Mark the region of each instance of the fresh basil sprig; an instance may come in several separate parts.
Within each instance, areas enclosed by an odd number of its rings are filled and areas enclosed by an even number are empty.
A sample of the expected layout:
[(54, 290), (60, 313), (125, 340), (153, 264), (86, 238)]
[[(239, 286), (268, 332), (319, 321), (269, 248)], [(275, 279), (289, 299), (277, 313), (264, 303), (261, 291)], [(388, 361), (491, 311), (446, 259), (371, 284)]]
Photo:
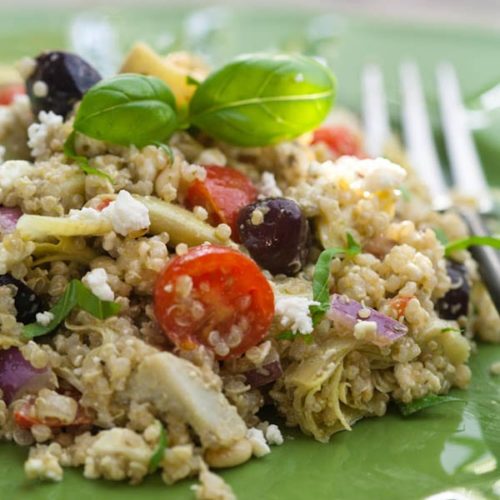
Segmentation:
[(355, 240), (351, 234), (347, 232), (347, 247), (343, 248), (337, 247), (324, 250), (320, 255), (315, 266), (312, 285), (313, 291), (313, 300), (320, 303), (309, 306), (310, 313), (312, 317), (314, 325), (318, 324), (330, 307), (329, 281), (331, 261), (336, 257), (342, 255), (351, 257), (357, 255), (361, 252), (361, 246)]
[(489, 246), (495, 248), (500, 249), (500, 237), (488, 236), (471, 236), (466, 238), (458, 240), (453, 241), (445, 245), (445, 255), (448, 257), (456, 251), (467, 249), (472, 246)]
[(397, 406), (400, 412), (404, 416), (408, 416), (427, 408), (433, 407), (444, 403), (451, 402), (464, 402), (464, 400), (450, 395), (442, 395), (430, 394), (422, 398), (415, 400), (410, 403), (406, 404), (397, 402)]
[(196, 90), (190, 103), (189, 116), (190, 122), (213, 137), (238, 146), (264, 146), (292, 139), (318, 126), (326, 117), (335, 101), (336, 79), (328, 68), (313, 58), (299, 55), (283, 55), (255, 54), (240, 57), (210, 75)]
[(64, 148), (63, 150), (66, 157), (75, 161), (82, 171), (89, 175), (96, 175), (104, 178), (108, 180), (113, 184), (113, 179), (109, 175), (103, 171), (96, 168), (90, 166), (87, 158), (83, 156), (77, 154), (75, 148), (75, 142), (76, 134), (73, 130), (66, 140), (64, 144)]
[(162, 423), (158, 421), (160, 428), (160, 433), (159, 440), (151, 457), (149, 463), (149, 472), (153, 472), (157, 470), (163, 458), (164, 452), (168, 445), (168, 437), (165, 429)]
[(50, 310), (53, 316), (52, 322), (45, 326), (38, 323), (32, 323), (24, 326), (22, 334), (24, 338), (29, 339), (50, 333), (70, 314), (74, 307), (79, 307), (99, 319), (105, 319), (118, 313), (120, 309), (120, 305), (114, 302), (104, 301), (98, 298), (77, 279), (73, 279), (67, 286), (63, 295)]
[(74, 125), (74, 130), (93, 138), (119, 145), (143, 147), (157, 142), (164, 143), (178, 127), (177, 120), (175, 98), (168, 86), (161, 80), (155, 77), (136, 74), (122, 74), (100, 82), (91, 88), (84, 96), (76, 114)]

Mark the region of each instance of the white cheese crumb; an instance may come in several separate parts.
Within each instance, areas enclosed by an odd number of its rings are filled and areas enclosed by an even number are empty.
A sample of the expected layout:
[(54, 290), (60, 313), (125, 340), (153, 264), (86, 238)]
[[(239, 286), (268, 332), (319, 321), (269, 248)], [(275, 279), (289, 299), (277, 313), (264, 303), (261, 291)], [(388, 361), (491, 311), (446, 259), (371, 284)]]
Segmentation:
[(279, 197), (283, 195), (282, 191), (279, 187), (276, 182), (275, 176), (270, 172), (264, 172), (261, 177), (260, 183), (258, 186), (258, 190), (262, 198)]
[(270, 424), (267, 428), (265, 432), (265, 437), (269, 445), (282, 445), (284, 441), (284, 439), (280, 430), (277, 425), (273, 424)]
[(47, 326), (54, 318), (54, 314), (49, 311), (44, 311), (46, 312), (41, 312), (36, 314), (36, 322), (41, 325), (43, 326)]
[(280, 319), (280, 323), (283, 327), (291, 329), (294, 333), (309, 334), (313, 331), (313, 325), (309, 310), (309, 305), (318, 305), (319, 303), (302, 296), (297, 296), (277, 295), (275, 298), (275, 313)]
[(270, 453), (270, 449), (267, 443), (262, 430), (255, 428), (250, 428), (247, 432), (247, 438), (252, 446), (252, 450), (253, 454), (257, 457), (261, 457), (266, 455)]
[(126, 237), (129, 233), (136, 232), (149, 228), (150, 224), (149, 212), (146, 206), (132, 197), (130, 193), (121, 189), (115, 201), (110, 204), (101, 212), (103, 217), (107, 218), (111, 223), (115, 232)]
[(102, 218), (102, 213), (92, 208), (84, 207), (80, 210), (76, 209), (71, 209), (69, 213), (69, 218), (75, 220), (98, 220)]
[(26, 161), (22, 160), (11, 160), (5, 162), (0, 165), (0, 188), (7, 190), (12, 188), (15, 182), (19, 179), (26, 176), (32, 172), (34, 168), (32, 164)]
[(51, 111), (48, 112), (42, 111), (38, 114), (39, 123), (34, 123), (28, 127), (28, 145), (32, 152), (32, 154), (35, 158), (40, 156), (49, 155), (51, 152), (48, 143), (48, 138), (63, 124), (63, 117), (56, 114)]
[(83, 278), (82, 281), (92, 292), (95, 295), (100, 299), (104, 301), (113, 301), (115, 297), (114, 293), (108, 283), (108, 276), (106, 270), (103, 268), (95, 268), (87, 273)]

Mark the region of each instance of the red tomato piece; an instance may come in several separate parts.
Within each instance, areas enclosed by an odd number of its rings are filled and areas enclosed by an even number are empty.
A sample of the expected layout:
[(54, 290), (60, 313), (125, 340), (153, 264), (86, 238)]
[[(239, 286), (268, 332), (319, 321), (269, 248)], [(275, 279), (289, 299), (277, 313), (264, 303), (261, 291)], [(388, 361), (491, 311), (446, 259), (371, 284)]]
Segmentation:
[(0, 105), (7, 105), (11, 104), (13, 100), (16, 95), (21, 95), (26, 93), (24, 85), (16, 83), (12, 84), (0, 85)]
[(346, 155), (362, 158), (366, 157), (361, 143), (361, 139), (351, 130), (345, 126), (337, 125), (326, 125), (314, 131), (312, 144), (322, 142), (326, 144), (335, 156), (339, 157)]
[(39, 419), (33, 416), (34, 404), (34, 398), (29, 398), (14, 414), (14, 418), (17, 425), (25, 429), (30, 429), (33, 425), (42, 424), (52, 428), (71, 427), (83, 425), (88, 425), (92, 423), (92, 419), (87, 415), (84, 409), (80, 405), (78, 408), (75, 420), (70, 423), (65, 423), (55, 418)]
[(209, 214), (209, 223), (216, 225), (220, 223), (226, 223), (231, 227), (233, 240), (237, 241), (238, 236), (237, 225), (237, 218), (240, 210), (257, 199), (257, 191), (248, 177), (240, 172), (232, 168), (213, 165), (204, 166), (207, 173), (205, 181), (196, 180), (189, 187), (186, 194), (186, 204), (190, 209), (197, 205), (205, 207)]
[(219, 359), (227, 359), (236, 357), (258, 343), (266, 336), (274, 316), (274, 295), (269, 283), (255, 262), (238, 251), (225, 247), (213, 245), (201, 245), (190, 249), (186, 254), (174, 257), (160, 274), (155, 285), (154, 296), (154, 307), (156, 318), (167, 337), (177, 346), (189, 351), (200, 345), (206, 346), (214, 351)]
[(390, 304), (391, 308), (396, 312), (397, 318), (399, 318), (405, 314), (406, 308), (409, 302), (413, 297), (411, 296), (402, 296), (400, 297), (396, 297), (390, 300)]

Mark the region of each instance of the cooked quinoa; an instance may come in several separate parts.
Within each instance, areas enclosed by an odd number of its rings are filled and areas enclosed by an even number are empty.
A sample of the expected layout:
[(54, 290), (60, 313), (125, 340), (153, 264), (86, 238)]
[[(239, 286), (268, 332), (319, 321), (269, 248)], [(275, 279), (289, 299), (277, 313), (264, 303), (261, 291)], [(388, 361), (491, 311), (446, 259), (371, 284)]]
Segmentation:
[[(169, 141), (172, 154), (160, 146), (118, 146), (78, 134), (75, 144), (76, 153), (88, 158), (89, 165), (108, 175), (85, 174), (62, 150), (74, 124), (74, 112), (65, 118), (51, 111), (32, 114), (28, 96), (18, 96), (9, 106), (0, 106), (0, 207), (17, 207), (26, 215), (47, 216), (80, 224), (92, 221), (103, 229), (94, 234), (30, 238), (18, 228), (0, 235), (0, 275), (8, 275), (28, 286), (44, 305), (34, 321), (46, 326), (55, 318), (50, 311), (73, 280), (78, 279), (100, 300), (119, 303), (120, 313), (101, 320), (76, 306), (52, 334), (26, 340), (16, 305), (16, 283), (0, 286), (0, 349), (18, 348), (25, 360), (44, 375), (43, 384), (13, 397), (0, 399), (0, 437), (31, 448), (24, 469), (29, 479), (62, 480), (64, 467), (83, 467), (83, 476), (140, 483), (151, 470), (150, 461), (161, 440), (161, 425), (169, 439), (157, 462), (165, 484), (197, 475), (200, 483), (193, 488), (197, 499), (235, 499), (231, 488), (209, 469), (235, 466), (257, 456), (259, 460), (283, 442), (284, 429), (259, 417), (263, 406), (274, 406), (276, 418), (324, 443), (338, 431), (349, 430), (360, 418), (385, 415), (391, 400), (406, 404), (430, 394), (445, 394), (454, 387), (467, 388), (471, 377), (468, 360), (476, 338), (499, 342), (500, 318), (478, 275), (477, 266), (467, 251), (456, 252), (452, 258), (466, 270), (464, 277), (471, 292), (466, 311), (453, 319), (442, 319), (436, 306), (456, 284), (450, 279), (443, 245), (436, 236), (436, 229), (452, 240), (468, 236), (466, 227), (457, 214), (432, 212), (429, 197), (396, 144), (387, 149), (387, 160), (340, 156), (310, 134), (266, 147), (242, 148), (186, 131), (177, 131)], [(225, 340), (217, 329), (211, 331), (206, 344), (179, 344), (166, 334), (155, 313), (155, 287), (164, 268), (196, 246), (176, 230), (170, 232), (154, 218), (151, 200), (190, 211), (193, 221), (219, 246), (249, 255), (230, 224), (212, 219), (206, 206), (186, 202), (191, 185), (205, 182), (212, 166), (231, 168), (247, 177), (256, 191), (256, 200), (282, 198), (295, 201), (312, 230), (303, 267), (290, 275), (262, 270), (274, 298), (273, 322), (260, 340), (238, 356), (226, 357), (230, 351), (240, 345), (248, 325), (237, 323)], [(361, 306), (355, 326), (340, 325), (328, 314), (315, 324), (308, 311), (315, 303), (312, 284), (316, 262), (323, 249), (345, 246), (348, 233), (361, 249), (352, 257), (334, 256), (329, 267), (329, 292)], [(175, 284), (176, 293), (189, 302), (190, 314), (203, 320), (204, 305), (194, 300), (192, 277), (183, 274)], [(406, 333), (392, 341), (380, 341), (372, 310), (404, 326)], [(363, 142), (354, 117), (338, 112), (329, 117), (329, 126), (341, 127)], [(267, 208), (257, 207), (250, 213), (249, 224), (258, 227), (266, 221)], [(196, 400), (183, 397), (192, 390), (214, 412), (212, 417), (196, 407)], [(266, 384), (253, 384), (248, 373), (264, 378), (279, 364), (279, 373)]]

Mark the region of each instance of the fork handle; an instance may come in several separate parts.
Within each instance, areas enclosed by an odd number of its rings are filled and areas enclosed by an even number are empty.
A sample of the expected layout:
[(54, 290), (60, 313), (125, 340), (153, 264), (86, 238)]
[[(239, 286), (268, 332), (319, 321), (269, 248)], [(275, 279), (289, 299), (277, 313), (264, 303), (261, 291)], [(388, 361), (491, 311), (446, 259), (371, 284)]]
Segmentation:
[[(492, 247), (482, 246), (472, 246), (470, 249), (471, 254), (478, 264), (481, 277), (493, 301), (498, 312), (500, 313), (500, 253)], [(469, 210), (464, 210), (460, 212), (472, 235), (483, 236), (487, 236), (490, 234), (485, 224), (484, 217), (475, 211)]]

